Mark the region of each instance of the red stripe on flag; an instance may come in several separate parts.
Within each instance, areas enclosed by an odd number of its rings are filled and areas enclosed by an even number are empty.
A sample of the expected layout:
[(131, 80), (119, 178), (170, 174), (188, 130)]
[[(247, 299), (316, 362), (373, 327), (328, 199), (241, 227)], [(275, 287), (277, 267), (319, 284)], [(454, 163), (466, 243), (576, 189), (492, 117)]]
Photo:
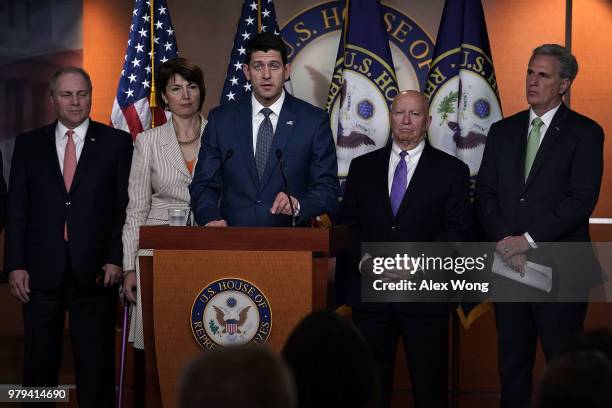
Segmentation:
[(167, 121), (164, 109), (163, 109), (159, 107), (154, 107), (156, 108), (152, 108), (153, 113), (156, 127), (165, 124)]
[(140, 133), (144, 130), (138, 114), (133, 104), (132, 104), (121, 110), (123, 111), (128, 127), (134, 140), (139, 132)]

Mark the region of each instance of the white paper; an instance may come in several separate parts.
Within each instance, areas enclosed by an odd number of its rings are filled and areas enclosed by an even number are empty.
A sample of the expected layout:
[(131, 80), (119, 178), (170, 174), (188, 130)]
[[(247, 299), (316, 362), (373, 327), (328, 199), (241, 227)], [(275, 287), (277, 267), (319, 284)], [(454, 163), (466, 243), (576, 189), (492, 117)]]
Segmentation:
[(492, 272), (496, 274), (545, 292), (550, 293), (552, 286), (552, 268), (547, 266), (527, 261), (524, 275), (522, 275), (505, 263), (501, 257), (496, 252), (494, 255), (494, 260), (492, 268)]

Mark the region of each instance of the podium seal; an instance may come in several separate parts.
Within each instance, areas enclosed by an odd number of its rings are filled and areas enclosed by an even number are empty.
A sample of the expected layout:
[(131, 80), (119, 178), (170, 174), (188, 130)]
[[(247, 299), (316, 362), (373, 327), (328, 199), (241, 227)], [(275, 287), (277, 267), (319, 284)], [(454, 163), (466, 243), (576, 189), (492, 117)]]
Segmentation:
[(270, 334), (272, 322), (272, 313), (268, 300), (262, 291), (252, 283), (238, 278), (223, 278), (209, 284), (201, 290), (194, 301), (191, 311), (191, 328), (195, 339), (203, 349), (211, 351), (215, 348), (252, 343), (259, 345), (265, 344)]

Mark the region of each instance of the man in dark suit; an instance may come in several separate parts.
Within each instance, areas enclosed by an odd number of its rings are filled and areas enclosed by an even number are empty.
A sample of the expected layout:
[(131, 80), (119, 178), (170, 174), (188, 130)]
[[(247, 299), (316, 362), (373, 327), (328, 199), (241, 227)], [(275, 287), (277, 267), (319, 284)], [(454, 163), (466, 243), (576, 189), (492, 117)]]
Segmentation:
[[(279, 36), (264, 32), (253, 37), (246, 48), (246, 63), (243, 67), (246, 78), (252, 82), (253, 96), (212, 109), (210, 113), (190, 190), (192, 208), (198, 224), (210, 226), (290, 226), (297, 219), (304, 220), (336, 209), (339, 189), (337, 177), (337, 161), (328, 115), (323, 111), (286, 93), (283, 88), (285, 80), (289, 78), (290, 66), (287, 62), (287, 48)], [(287, 182), (285, 186), (280, 170), (283, 165)]]
[(0, 150), (0, 233), (4, 229), (6, 220), (6, 215), (7, 193), (7, 189), (6, 184), (3, 173), (3, 166), (2, 153)]
[(407, 362), (413, 384), (415, 407), (447, 407), (448, 318), (453, 306), (449, 303), (366, 303), (361, 300), (361, 277), (359, 272), (360, 242), (459, 242), (467, 240), (469, 233), (468, 205), (469, 171), (467, 166), (458, 159), (432, 147), (424, 138), (431, 121), (426, 97), (415, 91), (404, 91), (397, 96), (392, 105), (390, 117), (393, 142), (383, 148), (352, 160), (346, 183), (346, 189), (341, 212), (341, 222), (349, 227), (351, 235), (351, 251), (345, 272), (349, 275), (348, 303), (353, 309), (353, 321), (368, 342), (377, 361), (382, 380), (383, 406), (389, 407), (392, 395), (394, 362), (398, 339), (401, 335), (407, 354)]
[[(563, 46), (548, 44), (535, 48), (529, 62), (526, 80), (526, 97), (531, 108), (495, 123), (490, 129), (476, 188), (476, 196), (479, 218), (487, 240), (497, 243), (496, 250), (506, 263), (519, 272), (524, 269), (528, 252), (538, 254), (538, 244), (550, 242), (589, 242), (589, 217), (597, 202), (603, 171), (603, 130), (596, 122), (567, 108), (562, 99), (576, 75), (578, 68), (576, 59)], [(495, 303), (502, 407), (525, 407), (529, 405), (532, 382), (532, 372), (538, 336), (547, 361), (558, 355), (565, 341), (582, 331), (587, 303), (517, 303)], [(590, 282), (594, 282), (596, 270), (583, 264), (578, 270), (571, 271), (576, 284), (581, 280), (586, 292)], [(562, 285), (558, 268), (553, 268), (553, 284)]]
[(57, 386), (62, 350), (65, 315), (67, 310), (74, 355), (77, 393), (80, 407), (114, 407), (114, 358), (115, 308), (117, 297), (117, 285), (122, 279), (122, 230), (128, 198), (127, 189), (133, 143), (129, 134), (90, 120), (92, 86), (88, 74), (80, 68), (68, 67), (55, 72), (50, 84), (51, 103), (59, 120), (54, 123), (16, 137), (10, 176), (5, 259), (11, 293), (23, 303), (24, 333), (24, 386)]
[[(6, 183), (3, 174), (3, 166), (2, 153), (0, 150), (0, 232), (4, 229), (6, 220), (6, 211), (7, 199), (8, 197)], [(6, 281), (8, 276), (7, 272), (3, 269), (0, 273), (0, 281)]]

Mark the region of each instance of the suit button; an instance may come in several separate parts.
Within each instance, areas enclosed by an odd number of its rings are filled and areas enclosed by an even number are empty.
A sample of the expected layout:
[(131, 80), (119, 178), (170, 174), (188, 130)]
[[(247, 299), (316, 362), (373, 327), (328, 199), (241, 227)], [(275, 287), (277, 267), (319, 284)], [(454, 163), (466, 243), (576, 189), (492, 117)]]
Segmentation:
[(524, 203), (526, 200), (524, 198), (520, 198), (519, 202), (520, 200), (520, 203)]
[(392, 226), (391, 229), (392, 231), (396, 231), (396, 226)]
[(65, 204), (67, 205), (65, 206), (70, 206), (71, 204), (70, 200), (69, 202), (68, 200)]
[(261, 200), (257, 200), (256, 204), (260, 206), (261, 204), (262, 206), (262, 204)]

